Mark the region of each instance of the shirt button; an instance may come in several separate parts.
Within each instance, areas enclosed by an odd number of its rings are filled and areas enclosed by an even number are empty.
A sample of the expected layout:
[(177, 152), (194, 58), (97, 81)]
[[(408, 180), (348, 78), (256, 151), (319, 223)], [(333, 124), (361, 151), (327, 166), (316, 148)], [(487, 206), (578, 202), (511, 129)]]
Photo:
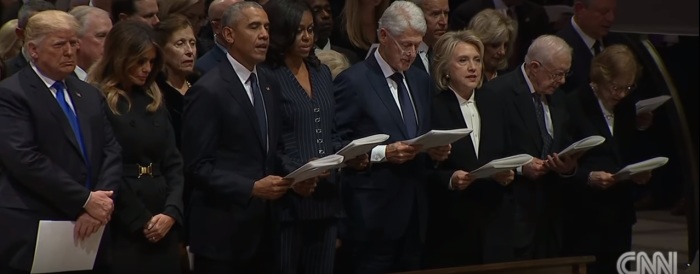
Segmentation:
[(316, 133), (320, 133), (318, 134), (322, 133), (322, 129), (316, 129)]

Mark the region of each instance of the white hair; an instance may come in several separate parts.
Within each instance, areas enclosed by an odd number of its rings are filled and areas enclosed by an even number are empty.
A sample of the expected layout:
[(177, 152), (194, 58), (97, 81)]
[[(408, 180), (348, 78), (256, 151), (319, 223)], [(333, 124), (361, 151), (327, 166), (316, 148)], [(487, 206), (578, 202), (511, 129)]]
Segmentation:
[(551, 64), (552, 59), (556, 56), (560, 56), (563, 54), (570, 56), (572, 55), (572, 48), (562, 39), (556, 36), (552, 35), (542, 35), (535, 39), (530, 46), (524, 60), (526, 64), (532, 61), (538, 61), (542, 63)]
[(95, 17), (101, 16), (110, 21), (110, 16), (108, 12), (104, 10), (95, 7), (89, 6), (82, 6), (78, 6), (70, 10), (69, 14), (73, 15), (78, 22), (80, 26), (78, 33), (79, 37), (81, 37), (86, 33), (88, 25), (89, 20)]
[(384, 28), (392, 35), (400, 35), (404, 32), (412, 29), (419, 32), (423, 35), (427, 32), (427, 25), (422, 10), (414, 3), (406, 1), (395, 1), (385, 10), (378, 22), (378, 28), (380, 29)]

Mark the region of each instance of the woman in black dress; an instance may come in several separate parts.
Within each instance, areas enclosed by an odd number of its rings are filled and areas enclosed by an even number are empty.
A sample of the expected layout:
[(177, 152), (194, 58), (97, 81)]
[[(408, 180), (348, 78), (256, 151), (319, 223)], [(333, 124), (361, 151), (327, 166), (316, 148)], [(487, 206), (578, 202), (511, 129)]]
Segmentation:
[(115, 210), (112, 221), (112, 241), (113, 273), (180, 273), (179, 254), (179, 236), (176, 228), (182, 223), (182, 189), (183, 181), (181, 157), (176, 147), (173, 129), (169, 121), (167, 110), (163, 106), (162, 96), (155, 83), (155, 78), (163, 63), (163, 54), (155, 42), (151, 27), (139, 22), (127, 21), (116, 24), (106, 38), (104, 56), (89, 73), (89, 81), (99, 87), (105, 94), (107, 105), (105, 110), (112, 125), (117, 139), (122, 147), (123, 171), (124, 182), (117, 191), (115, 201)]

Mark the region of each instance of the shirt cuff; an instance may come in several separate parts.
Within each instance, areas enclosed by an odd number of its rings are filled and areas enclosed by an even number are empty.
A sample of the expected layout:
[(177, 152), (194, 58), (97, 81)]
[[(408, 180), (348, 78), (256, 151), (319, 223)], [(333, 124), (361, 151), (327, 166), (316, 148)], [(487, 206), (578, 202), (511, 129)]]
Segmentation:
[(372, 149), (371, 154), (370, 161), (373, 163), (380, 163), (386, 161), (385, 152), (386, 154), (386, 145), (378, 145)]
[(83, 206), (83, 208), (85, 208), (90, 200), (91, 198), (92, 192), (90, 192), (88, 197)]
[(519, 175), (523, 175), (523, 168), (524, 167), (520, 166), (516, 168), (516, 174)]

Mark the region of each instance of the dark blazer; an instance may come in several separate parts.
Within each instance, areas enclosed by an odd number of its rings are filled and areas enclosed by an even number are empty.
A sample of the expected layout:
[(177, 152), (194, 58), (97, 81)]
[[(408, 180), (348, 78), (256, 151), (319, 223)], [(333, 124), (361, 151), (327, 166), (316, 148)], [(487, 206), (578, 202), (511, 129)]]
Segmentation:
[[(461, 139), (452, 144), (452, 151), (447, 160), (439, 164), (437, 178), (428, 186), (430, 208), (428, 234), (426, 241), (426, 258), (429, 268), (453, 267), (463, 265), (490, 263), (512, 260), (511, 232), (513, 217), (509, 187), (505, 187), (490, 179), (480, 179), (474, 182), (464, 191), (449, 190), (448, 186), (452, 174), (457, 170), (472, 171), (494, 159), (510, 156), (508, 146), (510, 135), (506, 120), (508, 110), (497, 93), (477, 90), (474, 95), (480, 118), (479, 158), (475, 153), (471, 136)], [(432, 124), (434, 129), (454, 129), (467, 127), (462, 115), (458, 99), (451, 89), (442, 91), (434, 97), (432, 111)]]
[[(535, 253), (534, 258), (548, 257), (558, 254), (561, 239), (559, 218), (561, 214), (561, 201), (560, 188), (562, 184), (562, 179), (558, 174), (549, 173), (536, 181), (532, 181), (523, 176), (516, 176), (516, 181), (512, 183), (513, 194), (516, 205), (516, 216), (521, 222), (516, 223), (515, 229), (519, 234), (514, 241), (515, 245), (521, 247), (533, 244), (544, 247)], [(529, 154), (539, 159), (543, 145), (533, 101), (533, 98), (520, 68), (494, 79), (483, 86), (482, 92), (494, 92), (500, 95), (506, 107), (510, 109), (507, 120), (507, 124), (511, 134), (511, 154)], [(570, 123), (568, 111), (566, 107), (566, 95), (558, 89), (554, 94), (547, 97), (553, 129), (553, 143), (548, 154), (560, 151), (572, 143), (567, 127)]]
[[(572, 92), (589, 83), (590, 75), (590, 68), (593, 57), (593, 54), (582, 38), (576, 31), (570, 21), (563, 29), (556, 33), (556, 35), (563, 39), (572, 49), (572, 61), (570, 70), (571, 74), (567, 78), (565, 83), (562, 87), (567, 93)], [(623, 39), (622, 35), (611, 33), (602, 39), (603, 46), (617, 43), (622, 43)]]
[[(415, 211), (418, 213), (419, 233), (424, 236), (427, 217), (427, 209), (424, 186), (426, 177), (426, 154), (419, 154), (415, 159), (400, 165), (389, 163), (374, 163), (366, 171), (343, 170), (342, 175), (344, 201), (349, 223), (349, 236), (358, 241), (365, 241), (371, 237), (381, 237), (388, 240), (396, 240), (404, 234)], [(338, 75), (334, 81), (336, 104), (336, 122), (337, 132), (344, 145), (355, 139), (377, 134), (386, 134), (391, 135), (386, 144), (409, 139), (401, 114), (392, 96), (384, 76), (375, 57), (371, 56)], [(430, 118), (431, 97), (433, 86), (428, 76), (413, 67), (404, 73), (412, 97), (419, 124), (418, 134), (426, 133), (431, 129)]]
[[(27, 67), (0, 83), (0, 144), (0, 223), (12, 225), (0, 225), (0, 270), (8, 266), (21, 270), (29, 271), (32, 263), (39, 220), (66, 220), (75, 221), (80, 214), (84, 212), (83, 206), (87, 200), (91, 190), (115, 190), (120, 183), (122, 170), (121, 161), (121, 149), (115, 139), (110, 124), (103, 111), (105, 103), (100, 91), (72, 76), (68, 76), (64, 81), (80, 123), (90, 167), (89, 173), (80, 148), (66, 116), (48, 88), (31, 67)], [(85, 185), (89, 174), (93, 187), (89, 190)], [(97, 265), (103, 264), (98, 257)]]
[[(517, 62), (522, 62), (529, 46), (533, 40), (539, 36), (550, 32), (549, 19), (546, 12), (542, 6), (527, 0), (516, 6), (515, 11), (518, 23), (517, 36), (515, 47), (514, 57)], [(460, 5), (457, 9), (452, 12), (449, 18), (449, 26), (450, 30), (460, 30), (466, 28), (469, 24), (470, 20), (478, 13), (486, 8), (494, 9), (493, 0), (469, 0)]]
[(192, 252), (205, 258), (232, 261), (236, 263), (245, 264), (264, 247), (260, 245), (269, 235), (270, 219), (267, 212), (268, 201), (250, 196), (254, 182), (279, 171), (275, 146), (279, 139), (278, 86), (258, 67), (258, 84), (263, 94), (267, 114), (269, 150), (266, 150), (265, 137), (261, 136), (254, 109), (246, 92), (230, 62), (224, 61), (204, 76), (186, 93), (183, 117), (182, 152), (185, 164), (185, 171), (194, 187), (190, 203), (190, 245)]
[(20, 52), (18, 55), (10, 59), (5, 62), (5, 70), (3, 73), (3, 77), (7, 78), (18, 72), (23, 68), (28, 66), (28, 62)]
[(362, 60), (356, 53), (348, 49), (339, 46), (333, 45), (331, 43), (331, 49), (338, 52), (342, 54), (347, 58), (351, 65), (356, 63)]
[(227, 53), (220, 48), (215, 44), (209, 51), (200, 58), (196, 60), (195, 65), (195, 69), (200, 75), (204, 75), (209, 71), (217, 67), (221, 61), (226, 59), (226, 55)]

